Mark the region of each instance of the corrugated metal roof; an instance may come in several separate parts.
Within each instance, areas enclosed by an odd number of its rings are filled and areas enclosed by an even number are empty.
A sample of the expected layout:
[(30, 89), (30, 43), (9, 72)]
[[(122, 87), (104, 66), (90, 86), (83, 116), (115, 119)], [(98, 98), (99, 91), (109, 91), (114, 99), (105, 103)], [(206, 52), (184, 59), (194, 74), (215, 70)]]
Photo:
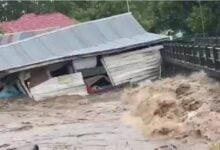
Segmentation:
[(135, 45), (146, 43), (150, 43), (154, 41), (160, 40), (167, 37), (160, 35), (146, 32), (130, 13), (125, 13), (127, 14), (123, 14), (101, 19), (71, 26), (49, 32), (27, 39), (6, 45), (0, 46), (0, 71), (10, 70), (13, 69), (20, 68), (24, 66), (29, 66), (37, 63), (41, 63), (64, 58), (72, 56), (97, 53), (98, 52), (108, 52), (113, 50)]

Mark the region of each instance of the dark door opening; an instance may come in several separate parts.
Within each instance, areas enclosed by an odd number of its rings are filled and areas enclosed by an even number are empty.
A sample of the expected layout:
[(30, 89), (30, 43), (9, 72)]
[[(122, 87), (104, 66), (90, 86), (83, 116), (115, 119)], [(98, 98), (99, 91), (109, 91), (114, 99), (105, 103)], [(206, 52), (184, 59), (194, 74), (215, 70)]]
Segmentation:
[(54, 77), (65, 75), (70, 73), (67, 65), (64, 66), (54, 71), (50, 71), (51, 76)]

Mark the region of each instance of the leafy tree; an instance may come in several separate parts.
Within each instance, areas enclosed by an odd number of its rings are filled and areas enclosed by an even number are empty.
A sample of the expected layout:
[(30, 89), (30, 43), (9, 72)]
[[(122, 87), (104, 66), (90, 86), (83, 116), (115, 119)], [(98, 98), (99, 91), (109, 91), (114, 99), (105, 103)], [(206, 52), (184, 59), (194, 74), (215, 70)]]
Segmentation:
[[(133, 14), (137, 19), (144, 27), (147, 31), (160, 33), (165, 30), (172, 30), (177, 32), (179, 30), (185, 31), (188, 34), (202, 33), (202, 19), (200, 14), (202, 9), (203, 15), (204, 27), (205, 32), (211, 35), (216, 35), (220, 34), (220, 20), (217, 19), (220, 14), (220, 1), (207, 2), (201, 1), (201, 10), (198, 2), (194, 1), (139, 1), (129, 0), (130, 9)], [(56, 1), (52, 0), (48, 1), (36, 1), (0, 1), (0, 15), (0, 21), (4, 21), (13, 20), (18, 18), (25, 13), (34, 13), (41, 14), (55, 12), (60, 12), (71, 17), (73, 17), (82, 22), (85, 21), (97, 19), (122, 13), (127, 12), (127, 8), (126, 1)]]
[(217, 20), (210, 7), (206, 6), (202, 6), (201, 9), (198, 6), (194, 6), (192, 10), (192, 11), (188, 17), (186, 21), (188, 26), (191, 30), (192, 32), (197, 33), (203, 33), (203, 23), (204, 25), (204, 32), (207, 33), (209, 32), (211, 35), (214, 31), (215, 33), (216, 23), (217, 25)]

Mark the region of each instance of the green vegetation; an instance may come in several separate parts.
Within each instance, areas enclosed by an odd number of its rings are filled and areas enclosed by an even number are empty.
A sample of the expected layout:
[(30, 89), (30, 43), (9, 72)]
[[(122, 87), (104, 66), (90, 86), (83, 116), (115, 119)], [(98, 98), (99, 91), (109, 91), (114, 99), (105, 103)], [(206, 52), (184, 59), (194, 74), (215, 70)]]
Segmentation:
[[(201, 1), (200, 6), (198, 1), (135, 1), (129, 0), (130, 10), (145, 28), (148, 31), (155, 32), (159, 33), (170, 29), (177, 33), (180, 30), (184, 32), (189, 35), (203, 32), (202, 19), (204, 23), (204, 32), (209, 35), (220, 35), (220, 20), (216, 18), (220, 15), (220, 1), (205, 1)], [(86, 21), (100, 18), (122, 13), (127, 11), (127, 5), (126, 1), (56, 1), (50, 0), (52, 1), (0, 1), (0, 5), (3, 5), (0, 9), (0, 21), (4, 21), (16, 19), (23, 14), (32, 12), (37, 13), (47, 13), (54, 12), (58, 11), (71, 17), (73, 17), (80, 21)]]

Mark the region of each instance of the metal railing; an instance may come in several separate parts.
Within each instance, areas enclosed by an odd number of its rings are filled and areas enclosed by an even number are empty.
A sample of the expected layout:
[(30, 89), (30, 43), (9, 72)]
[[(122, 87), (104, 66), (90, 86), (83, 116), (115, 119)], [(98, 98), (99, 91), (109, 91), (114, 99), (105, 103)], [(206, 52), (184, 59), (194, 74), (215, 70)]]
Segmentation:
[(214, 72), (215, 73), (220, 73), (220, 47), (216, 44), (210, 44), (212, 43), (206, 44), (198, 44), (194, 43), (194, 44), (189, 43), (177, 42), (165, 42), (167, 43), (163, 43), (164, 47), (161, 51), (162, 59), (163, 57), (164, 61), (168, 61), (175, 64), (181, 64), (187, 67), (194, 69), (202, 69)]
[(220, 45), (220, 37), (196, 37), (194, 41), (195, 44), (207, 45), (211, 45), (218, 46)]

